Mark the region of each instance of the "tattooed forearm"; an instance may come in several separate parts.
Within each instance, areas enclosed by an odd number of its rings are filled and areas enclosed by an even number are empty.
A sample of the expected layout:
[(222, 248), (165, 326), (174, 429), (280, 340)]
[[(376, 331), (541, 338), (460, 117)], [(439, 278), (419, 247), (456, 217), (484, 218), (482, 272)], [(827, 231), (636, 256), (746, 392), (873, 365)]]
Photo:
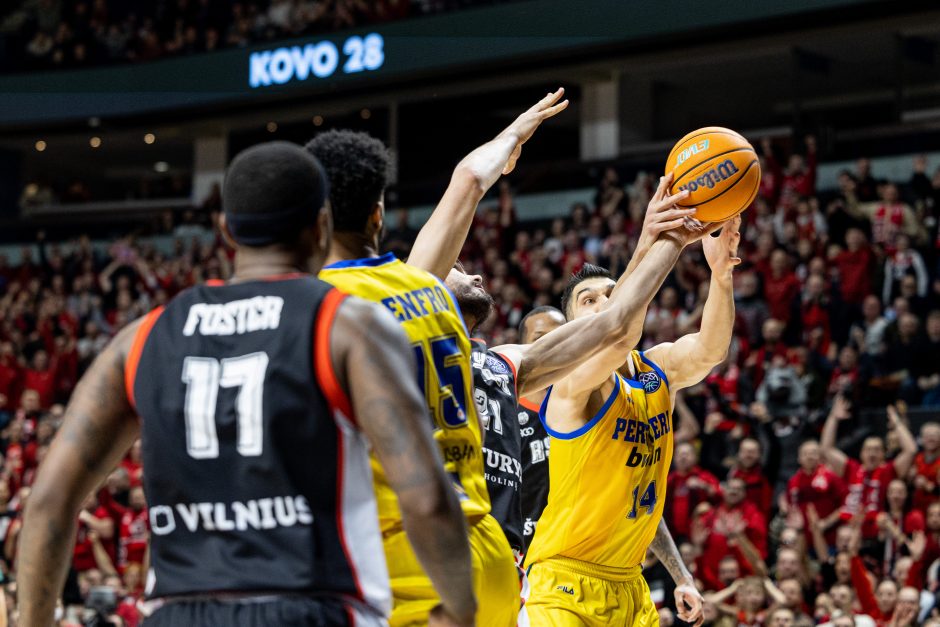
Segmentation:
[(55, 605), (64, 584), (71, 548), (75, 538), (78, 511), (85, 496), (101, 483), (109, 470), (114, 467), (136, 437), (139, 429), (126, 397), (123, 374), (124, 351), (137, 324), (126, 328), (94, 362), (77, 387), (66, 410), (62, 428), (53, 441), (37, 475), (25, 511), (17, 559), (18, 603), (21, 612), (19, 624), (26, 627), (48, 627), (52, 622)]
[(684, 562), (664, 520), (661, 519), (653, 541), (650, 546), (654, 554), (668, 571), (676, 584), (693, 583), (694, 579)]

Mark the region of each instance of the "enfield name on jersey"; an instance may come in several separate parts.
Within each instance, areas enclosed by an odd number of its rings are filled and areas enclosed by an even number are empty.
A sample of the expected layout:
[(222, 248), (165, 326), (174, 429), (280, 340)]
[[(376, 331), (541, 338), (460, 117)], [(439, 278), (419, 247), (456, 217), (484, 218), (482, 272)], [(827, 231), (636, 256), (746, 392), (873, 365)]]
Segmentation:
[(185, 529), (191, 532), (203, 531), (245, 531), (249, 529), (261, 530), (313, 524), (313, 516), (307, 499), (301, 495), (254, 499), (242, 502), (223, 503), (219, 502), (178, 503), (171, 507), (167, 505), (157, 505), (148, 510), (152, 532), (157, 535), (167, 535), (179, 529)]
[(257, 296), (252, 298), (237, 300), (221, 304), (195, 303), (190, 307), (183, 331), (184, 336), (192, 336), (197, 332), (203, 336), (215, 336), (240, 335), (251, 332), (277, 329), (280, 323), (280, 318), (284, 303), (283, 297), (275, 296)]

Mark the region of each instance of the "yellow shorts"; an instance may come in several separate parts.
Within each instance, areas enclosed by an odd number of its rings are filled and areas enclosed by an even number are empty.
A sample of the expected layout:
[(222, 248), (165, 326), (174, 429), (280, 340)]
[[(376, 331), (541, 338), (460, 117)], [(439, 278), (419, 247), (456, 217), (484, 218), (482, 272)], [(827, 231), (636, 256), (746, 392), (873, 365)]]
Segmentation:
[[(469, 526), (469, 533), (475, 593), (478, 606), (476, 622), (479, 627), (515, 627), (520, 605), (520, 579), (512, 551), (504, 534), (496, 520), (488, 515)], [(393, 608), (389, 623), (390, 627), (410, 627), (428, 624), (429, 611), (440, 602), (431, 582), (419, 564), (405, 533), (402, 531), (385, 536), (384, 544), (393, 598)]]
[(648, 627), (659, 625), (659, 615), (651, 599), (649, 589), (639, 566), (628, 568), (617, 568), (602, 566), (563, 557), (555, 557), (532, 565), (528, 573), (530, 595), (523, 609), (533, 627), (633, 626)]

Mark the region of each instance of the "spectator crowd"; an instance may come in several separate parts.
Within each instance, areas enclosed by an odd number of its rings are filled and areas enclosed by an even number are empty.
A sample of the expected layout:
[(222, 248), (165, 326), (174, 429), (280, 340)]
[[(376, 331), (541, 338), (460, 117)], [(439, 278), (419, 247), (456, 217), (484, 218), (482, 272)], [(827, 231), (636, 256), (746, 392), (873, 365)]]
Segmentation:
[[(676, 444), (665, 517), (706, 598), (707, 625), (940, 626), (934, 593), (940, 588), (940, 270), (937, 227), (940, 210), (940, 168), (930, 173), (925, 159), (915, 159), (911, 181), (877, 180), (866, 159), (839, 176), (839, 189), (817, 190), (815, 142), (807, 137), (804, 152), (783, 158), (769, 141), (763, 143), (761, 192), (744, 217), (741, 257), (746, 261), (735, 273), (736, 333), (727, 359), (703, 383), (680, 394), (674, 414)], [(62, 245), (39, 239), (23, 250), (18, 264), (0, 258), (0, 566), (8, 611), (15, 613), (15, 564), (22, 509), (77, 378), (112, 336), (127, 323), (196, 282), (230, 277), (232, 254), (212, 229), (191, 222), (178, 227), (170, 254), (128, 236), (100, 250), (85, 237)], [(568, 276), (590, 261), (622, 273), (632, 254), (655, 181), (643, 173), (626, 186), (612, 167), (602, 175), (593, 203), (574, 205), (569, 217), (542, 224), (517, 221), (511, 187), (501, 183), (494, 205), (482, 208), (462, 256), (470, 270), (482, 273), (498, 306), (480, 331), (494, 343), (515, 342), (520, 318), (535, 305), (557, 305)], [(71, 573), (63, 598), (63, 625), (79, 624), (95, 613), (136, 626), (147, 567), (148, 522), (138, 442), (97, 493), (88, 498), (80, 515)], [(642, 344), (647, 347), (698, 329), (708, 289), (708, 270), (699, 250), (688, 249), (648, 310)], [(651, 560), (646, 571), (665, 626), (673, 624), (671, 583), (664, 569)], [(404, 256), (415, 234), (404, 219), (390, 215), (386, 246)], [(114, 594), (114, 603), (98, 604), (102, 588)]]
[(3, 71), (30, 71), (151, 60), (166, 57), (212, 51), (283, 38), (308, 35), (441, 12), (479, 4), (493, 4), (496, 0), (248, 0), (234, 2), (215, 0), (160, 0), (138, 3), (121, 0), (80, 0), (72, 3), (59, 0), (17, 0), (0, 8), (0, 34), (6, 53)]

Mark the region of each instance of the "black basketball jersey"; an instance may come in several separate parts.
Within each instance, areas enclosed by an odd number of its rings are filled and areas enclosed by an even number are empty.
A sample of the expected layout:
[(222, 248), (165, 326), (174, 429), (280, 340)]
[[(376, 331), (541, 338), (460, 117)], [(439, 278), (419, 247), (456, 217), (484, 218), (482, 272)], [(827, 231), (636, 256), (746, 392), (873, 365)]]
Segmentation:
[(550, 438), (539, 417), (539, 406), (520, 397), (518, 416), (521, 438), (522, 489), (521, 498), (523, 521), (523, 552), (527, 551), (529, 544), (534, 536), (536, 525), (547, 503), (549, 487), (549, 473), (548, 462)]
[(478, 415), (484, 427), (483, 447), (485, 476), (491, 504), (491, 513), (503, 529), (512, 548), (521, 551), (522, 545), (522, 509), (520, 495), (522, 477), (520, 457), (521, 451), (521, 439), (517, 417), (515, 373), (511, 364), (501, 356), (489, 350), (483, 342), (473, 340), (471, 359), (474, 382), (474, 398)]
[(144, 478), (151, 528), (151, 571), (146, 592), (151, 597), (232, 591), (289, 591), (356, 599), (385, 615), (390, 608), (390, 595), (365, 438), (357, 428), (348, 400), (335, 379), (329, 349), (329, 335), (336, 310), (344, 296), (327, 284), (310, 276), (292, 275), (284, 278), (193, 287), (181, 293), (163, 309), (152, 312), (138, 333), (128, 359), (128, 392), (141, 419)]

